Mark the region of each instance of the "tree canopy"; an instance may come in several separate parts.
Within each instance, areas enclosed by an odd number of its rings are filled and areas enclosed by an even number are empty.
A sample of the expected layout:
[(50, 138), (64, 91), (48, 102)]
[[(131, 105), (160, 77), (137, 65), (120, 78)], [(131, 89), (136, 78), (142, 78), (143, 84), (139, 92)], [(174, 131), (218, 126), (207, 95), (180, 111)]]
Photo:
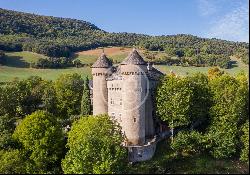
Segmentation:
[(67, 146), (69, 150), (66, 155), (64, 160), (62, 160), (62, 168), (64, 173), (77, 174), (100, 174), (121, 173), (124, 169), (126, 164), (126, 160), (127, 154), (126, 150), (121, 144), (124, 138), (121, 132), (121, 128), (116, 124), (111, 121), (107, 115), (100, 115), (98, 116), (82, 116), (79, 120), (74, 122), (71, 130), (68, 134), (68, 141)]
[(49, 113), (44, 111), (36, 111), (30, 115), (26, 116), (22, 121), (16, 128), (13, 136), (21, 145), (21, 147), (25, 152), (28, 158), (29, 163), (26, 170), (29, 173), (56, 173), (60, 172), (60, 161), (62, 157), (64, 148), (64, 139), (63, 135), (62, 130), (55, 117)]

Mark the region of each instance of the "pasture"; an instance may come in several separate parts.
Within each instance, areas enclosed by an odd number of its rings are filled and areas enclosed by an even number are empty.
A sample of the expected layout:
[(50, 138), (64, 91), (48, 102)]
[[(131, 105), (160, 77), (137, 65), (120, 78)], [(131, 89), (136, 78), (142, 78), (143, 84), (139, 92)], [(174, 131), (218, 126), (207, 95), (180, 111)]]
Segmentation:
[[(10, 81), (17, 77), (17, 78), (24, 79), (30, 76), (39, 76), (45, 79), (50, 80), (54, 80), (62, 74), (67, 73), (77, 73), (83, 76), (87, 76), (91, 77), (91, 70), (90, 65), (93, 64), (102, 52), (102, 48), (92, 50), (79, 52), (76, 53), (71, 57), (80, 59), (82, 63), (87, 64), (88, 66), (77, 68), (74, 67), (62, 69), (40, 69), (30, 68), (30, 63), (36, 62), (40, 58), (45, 58), (46, 56), (39, 54), (34, 53), (25, 51), (21, 52), (5, 52), (6, 58), (6, 64), (3, 66), (0, 65), (0, 82)], [(175, 66), (159, 65), (155, 65), (155, 67), (165, 73), (169, 73), (172, 70), (176, 75), (184, 76), (198, 72), (207, 73), (209, 67), (187, 67)], [(120, 62), (128, 55), (132, 48), (112, 47), (114, 48), (105, 48), (104, 50), (109, 58), (113, 59), (114, 63)], [(232, 75), (235, 75), (242, 71), (246, 72), (248, 74), (249, 70), (249, 66), (242, 63), (238, 60), (234, 58), (231, 59), (236, 62), (232, 69), (222, 69)], [(140, 53), (143, 57), (143, 50), (139, 50)]]

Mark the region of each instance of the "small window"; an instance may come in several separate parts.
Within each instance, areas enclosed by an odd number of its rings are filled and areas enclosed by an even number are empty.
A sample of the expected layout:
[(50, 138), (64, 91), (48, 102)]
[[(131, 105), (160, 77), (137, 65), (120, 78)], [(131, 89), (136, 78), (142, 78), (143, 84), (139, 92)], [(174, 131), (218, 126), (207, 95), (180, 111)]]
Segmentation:
[(134, 117), (134, 122), (136, 122), (136, 117)]
[(111, 98), (110, 103), (113, 104), (114, 104), (114, 99)]
[(119, 113), (119, 121), (122, 122), (122, 115), (123, 114)]
[(114, 119), (115, 119), (115, 112), (112, 112), (111, 114), (111, 118)]

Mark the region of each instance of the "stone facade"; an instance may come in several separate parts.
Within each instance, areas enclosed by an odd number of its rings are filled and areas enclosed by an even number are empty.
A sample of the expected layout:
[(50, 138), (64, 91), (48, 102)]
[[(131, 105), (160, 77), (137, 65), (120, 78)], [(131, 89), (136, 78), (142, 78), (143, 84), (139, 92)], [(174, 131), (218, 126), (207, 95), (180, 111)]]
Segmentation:
[(117, 121), (121, 125), (123, 133), (125, 134), (126, 138), (124, 142), (124, 146), (128, 147), (130, 161), (141, 161), (149, 159), (153, 156), (156, 144), (156, 122), (155, 118), (153, 96), (158, 80), (163, 74), (149, 64), (148, 65), (134, 48), (133, 50), (121, 64), (117, 66), (112, 66), (106, 56), (103, 53), (92, 66), (93, 84), (93, 115), (102, 114), (107, 113), (112, 119)]

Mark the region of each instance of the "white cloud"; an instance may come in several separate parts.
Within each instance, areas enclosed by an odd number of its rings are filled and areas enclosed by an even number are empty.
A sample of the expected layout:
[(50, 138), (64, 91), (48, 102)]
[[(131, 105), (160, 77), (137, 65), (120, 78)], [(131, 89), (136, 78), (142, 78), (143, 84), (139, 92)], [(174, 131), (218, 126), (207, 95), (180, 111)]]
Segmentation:
[(207, 33), (207, 37), (212, 38), (212, 37), (217, 38), (235, 41), (238, 41), (249, 42), (249, 14), (248, 1), (247, 3), (241, 4), (237, 7), (214, 22), (213, 23), (211, 27)]
[(215, 1), (207, 0), (198, 0), (198, 9), (200, 13), (201, 16), (208, 16), (213, 14), (217, 11), (217, 7), (215, 3)]

